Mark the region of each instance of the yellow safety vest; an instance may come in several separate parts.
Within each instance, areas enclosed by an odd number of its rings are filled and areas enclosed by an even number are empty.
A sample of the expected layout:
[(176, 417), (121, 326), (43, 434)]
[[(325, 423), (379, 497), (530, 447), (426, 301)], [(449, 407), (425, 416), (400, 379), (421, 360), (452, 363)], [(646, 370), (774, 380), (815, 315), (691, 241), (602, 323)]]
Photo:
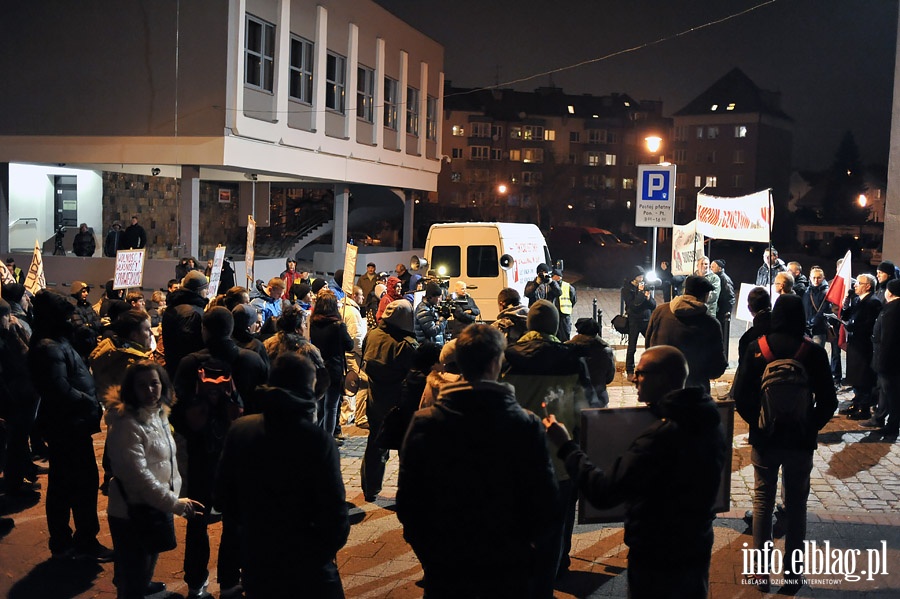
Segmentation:
[(570, 284), (564, 281), (561, 281), (561, 295), (559, 299), (559, 309), (562, 314), (568, 315), (572, 314), (573, 307), (570, 294)]

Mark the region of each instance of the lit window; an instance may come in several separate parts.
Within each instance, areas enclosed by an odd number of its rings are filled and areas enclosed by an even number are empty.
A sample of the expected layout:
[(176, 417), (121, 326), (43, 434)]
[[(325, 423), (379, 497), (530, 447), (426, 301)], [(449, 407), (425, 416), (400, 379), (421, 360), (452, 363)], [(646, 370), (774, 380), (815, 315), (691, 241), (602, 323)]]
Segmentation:
[(739, 125), (734, 127), (734, 138), (745, 138), (747, 135), (747, 127), (745, 126)]
[(735, 103), (729, 103), (726, 108), (726, 110), (731, 111), (733, 111), (735, 108)]
[(616, 164), (616, 155), (614, 154), (606, 154), (605, 157), (605, 165), (610, 166), (615, 166)]
[(585, 161), (588, 166), (595, 167), (600, 165), (601, 161), (601, 152), (587, 152), (586, 155), (586, 161)]
[(357, 118), (370, 123), (374, 122), (374, 97), (375, 73), (373, 69), (360, 65), (357, 70)]
[(521, 150), (517, 149), (511, 149), (509, 152), (509, 160), (512, 161), (521, 161)]
[(703, 139), (704, 137), (704, 128), (702, 127), (697, 127), (696, 131), (696, 135), (697, 139)]
[(545, 130), (544, 133), (544, 139), (547, 141), (555, 141), (555, 130)]
[(629, 107), (631, 106), (630, 102), (626, 101), (624, 101), (624, 105), (625, 107)]
[(248, 14), (246, 22), (245, 49), (245, 84), (249, 87), (271, 92), (274, 88), (274, 64), (275, 26)]
[(345, 97), (346, 71), (345, 67), (346, 59), (339, 55), (329, 52), (326, 58), (326, 86), (325, 107), (343, 114), (345, 110)]
[[(398, 108), (400, 99), (399, 96), (399, 82), (386, 76), (384, 82), (384, 127), (395, 130), (398, 130)], [(463, 131), (462, 127), (458, 127), (459, 133), (456, 132), (457, 128), (455, 126), (453, 135), (463, 135)]]
[(458, 125), (453, 125), (451, 131), (452, 136), (460, 136), (460, 137), (465, 135), (464, 129), (463, 127)]
[(717, 185), (717, 177), (715, 176), (707, 176), (706, 179), (706, 186), (712, 188), (716, 187)]
[(291, 41), (289, 83), (289, 96), (294, 99), (308, 104), (312, 104), (313, 80), (313, 43), (304, 39), (292, 36)]
[(539, 141), (544, 139), (544, 128), (541, 126), (523, 126), (523, 139), (528, 140), (532, 140)]
[(712, 111), (716, 111), (718, 107), (718, 104), (712, 104), (711, 108), (709, 109)]
[(569, 114), (575, 114), (575, 109), (573, 105), (568, 105), (567, 109)]
[(406, 131), (408, 135), (419, 136), (419, 90), (411, 87), (407, 87), (406, 120)]
[(518, 126), (511, 126), (509, 130), (511, 140), (512, 139), (522, 139), (522, 128)]
[(694, 187), (699, 188), (702, 186), (702, 177), (700, 176), (695, 176), (694, 183)]
[(634, 179), (632, 178), (623, 178), (622, 183), (622, 188), (626, 190), (630, 190), (634, 188)]
[(528, 163), (539, 163), (543, 162), (544, 152), (542, 148), (526, 148), (522, 150), (522, 161)]

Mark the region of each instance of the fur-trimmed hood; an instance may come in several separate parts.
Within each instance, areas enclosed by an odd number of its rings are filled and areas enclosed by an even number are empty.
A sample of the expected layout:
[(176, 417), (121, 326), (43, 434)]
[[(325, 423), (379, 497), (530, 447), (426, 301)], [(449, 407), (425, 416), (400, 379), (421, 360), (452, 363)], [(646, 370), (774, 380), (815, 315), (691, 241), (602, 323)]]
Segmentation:
[(110, 387), (102, 399), (105, 409), (105, 420), (108, 426), (123, 418), (132, 417), (144, 424), (148, 423), (154, 413), (159, 413), (166, 421), (172, 408), (161, 401), (159, 408), (155, 410), (150, 408), (141, 408), (137, 410), (130, 409), (122, 401), (120, 397), (120, 385), (115, 385)]

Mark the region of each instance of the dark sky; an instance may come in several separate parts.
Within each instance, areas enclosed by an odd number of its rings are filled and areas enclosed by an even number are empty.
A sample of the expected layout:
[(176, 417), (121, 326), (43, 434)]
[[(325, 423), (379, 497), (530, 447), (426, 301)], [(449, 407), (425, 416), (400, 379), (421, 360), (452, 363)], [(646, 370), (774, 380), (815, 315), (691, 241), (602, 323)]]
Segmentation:
[[(865, 163), (887, 164), (898, 12), (898, 0), (776, 0), (744, 15), (629, 53), (551, 75), (553, 83), (568, 93), (627, 93), (637, 99), (661, 99), (668, 117), (733, 68), (740, 67), (759, 87), (782, 92), (782, 107), (794, 120), (794, 167), (820, 169), (829, 166), (844, 130), (853, 132)], [(501, 84), (676, 35), (766, 2), (762, 0), (477, 0), (375, 0), (380, 4), (445, 47), (445, 76), (456, 86), (473, 87), (488, 85)], [(550, 83), (549, 76), (503, 86), (528, 91)]]

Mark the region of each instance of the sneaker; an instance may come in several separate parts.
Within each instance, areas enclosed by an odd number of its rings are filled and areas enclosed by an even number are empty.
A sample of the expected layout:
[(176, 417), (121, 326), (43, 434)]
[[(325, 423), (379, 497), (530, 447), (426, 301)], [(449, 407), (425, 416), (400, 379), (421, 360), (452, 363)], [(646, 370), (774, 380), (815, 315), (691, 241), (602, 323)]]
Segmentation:
[(243, 593), (243, 586), (239, 584), (234, 586), (220, 590), (219, 599), (240, 599), (244, 596)]
[(160, 581), (151, 581), (148, 585), (145, 591), (145, 596), (157, 594), (164, 591), (168, 588), (165, 583)]
[(99, 541), (95, 540), (87, 545), (77, 547), (74, 552), (74, 559), (88, 559), (96, 561), (98, 563), (109, 563), (113, 561), (115, 555), (113, 550), (103, 545)]
[(209, 582), (208, 578), (201, 586), (197, 588), (189, 587), (187, 598), (190, 599), (198, 599), (202, 597), (207, 594), (206, 592)]

